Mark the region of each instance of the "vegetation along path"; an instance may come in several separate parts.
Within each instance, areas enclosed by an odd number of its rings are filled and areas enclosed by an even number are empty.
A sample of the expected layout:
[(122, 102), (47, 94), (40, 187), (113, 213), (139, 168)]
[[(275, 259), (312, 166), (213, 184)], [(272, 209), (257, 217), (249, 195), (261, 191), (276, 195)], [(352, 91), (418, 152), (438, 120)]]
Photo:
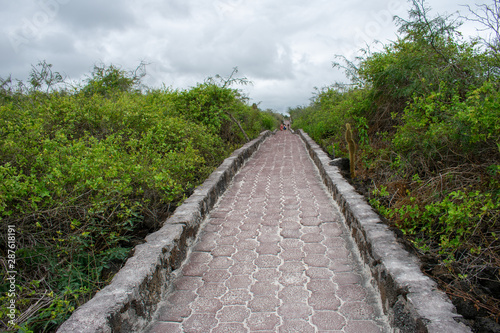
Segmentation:
[(270, 332), (311, 332), (332, 331), (355, 332), (387, 332), (388, 328), (376, 292), (369, 283), (369, 275), (365, 273), (339, 210), (324, 186), (300, 138), (287, 131), (279, 132), (267, 140), (236, 176), (231, 185), (207, 219), (186, 262), (179, 271), (148, 332)]

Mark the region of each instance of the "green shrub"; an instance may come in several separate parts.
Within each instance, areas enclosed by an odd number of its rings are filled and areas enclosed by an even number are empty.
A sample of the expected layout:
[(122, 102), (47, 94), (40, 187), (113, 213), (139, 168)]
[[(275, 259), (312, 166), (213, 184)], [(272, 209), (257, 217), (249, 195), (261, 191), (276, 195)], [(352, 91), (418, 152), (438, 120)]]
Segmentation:
[[(413, 102), (406, 108), (402, 117), (403, 124), (399, 127), (392, 141), (394, 150), (403, 156), (408, 164), (420, 173), (433, 172), (439, 164), (453, 166), (462, 164), (464, 158), (478, 163), (491, 161), (498, 157), (498, 139), (500, 135), (500, 125), (498, 121), (500, 117), (500, 95), (498, 89), (491, 82), (485, 82), (482, 86), (469, 92), (463, 101), (457, 92), (451, 92), (443, 83), (440, 90), (421, 97), (416, 97)], [(413, 175), (413, 170), (409, 171)]]
[[(337, 84), (319, 91), (308, 106), (290, 110), (295, 128), (302, 128), (329, 153), (334, 146), (336, 156), (347, 156), (343, 135), (346, 123), (353, 124), (353, 133), (360, 145), (358, 152), (358, 179), (352, 183), (369, 198), (371, 203), (388, 222), (402, 231), (406, 239), (414, 244), (426, 260), (446, 267), (448, 273), (444, 279), (462, 281), (468, 275), (469, 281), (479, 281), (484, 269), (497, 269), (500, 208), (500, 121), (500, 86), (498, 82), (498, 58), (488, 50), (484, 51), (474, 42), (465, 42), (458, 35), (454, 21), (450, 22), (444, 17), (430, 17), (424, 1), (414, 1), (408, 20), (398, 18), (401, 36), (376, 53), (366, 52), (364, 57), (358, 58), (359, 64), (348, 62), (346, 67), (335, 63), (333, 67), (343, 67), (352, 81), (351, 86)], [(476, 294), (471, 288), (458, 291), (473, 299), (475, 306), (480, 307), (498, 319), (500, 308), (490, 306), (499, 302), (497, 295)], [(492, 275), (493, 283), (500, 283), (499, 277)], [(451, 283), (453, 289), (459, 284)], [(443, 283), (442, 276), (436, 276)]]
[[(94, 73), (78, 91), (53, 90), (46, 79), (50, 79), (51, 67), (45, 64), (44, 70), (33, 76), (32, 89), (15, 88), (8, 79), (3, 81), (0, 93), (0, 220), (3, 225), (14, 225), (16, 229), (16, 270), (23, 273), (17, 276), (17, 305), (20, 331), (53, 332), (77, 307), (89, 299), (110, 280), (126, 259), (132, 247), (150, 232), (156, 230), (172, 211), (236, 148), (245, 142), (239, 129), (230, 118), (230, 113), (252, 138), (276, 125), (274, 114), (248, 106), (237, 90), (206, 83), (185, 91), (167, 89), (140, 89), (140, 77), (115, 67), (96, 66)], [(0, 313), (7, 311), (8, 298), (2, 296), (9, 287), (5, 280), (0, 286), (1, 298)], [(2, 256), (6, 257), (6, 249), (0, 249)]]

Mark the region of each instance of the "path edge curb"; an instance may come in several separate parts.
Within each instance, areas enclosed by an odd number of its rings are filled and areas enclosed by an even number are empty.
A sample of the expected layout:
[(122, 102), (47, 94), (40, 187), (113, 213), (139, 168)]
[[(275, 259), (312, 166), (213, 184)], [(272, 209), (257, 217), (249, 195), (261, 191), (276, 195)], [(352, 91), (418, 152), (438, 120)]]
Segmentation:
[(364, 261), (371, 273), (373, 279), (372, 283), (380, 292), (383, 309), (389, 320), (391, 326), (395, 332), (449, 333), (468, 333), (473, 332), (464, 324), (459, 322), (462, 318), (446, 294), (437, 288), (437, 283), (421, 272), (418, 258), (406, 251), (396, 238), (394, 234), (362, 196), (343, 178), (338, 167), (328, 164), (332, 161), (316, 142), (309, 137), (301, 128), (298, 133), (302, 139), (312, 159), (319, 170), (322, 180), (339, 206)]
[(92, 333), (135, 332), (142, 331), (149, 323), (167, 289), (173, 271), (179, 268), (195, 238), (201, 223), (217, 202), (220, 197), (225, 191), (238, 171), (260, 146), (274, 132), (264, 131), (256, 138), (233, 152), (175, 211), (164, 223), (162, 228), (146, 237), (146, 242), (135, 247), (133, 256), (128, 259), (125, 264), (116, 274), (109, 285), (101, 290), (90, 300), (78, 308), (58, 329), (57, 333)]

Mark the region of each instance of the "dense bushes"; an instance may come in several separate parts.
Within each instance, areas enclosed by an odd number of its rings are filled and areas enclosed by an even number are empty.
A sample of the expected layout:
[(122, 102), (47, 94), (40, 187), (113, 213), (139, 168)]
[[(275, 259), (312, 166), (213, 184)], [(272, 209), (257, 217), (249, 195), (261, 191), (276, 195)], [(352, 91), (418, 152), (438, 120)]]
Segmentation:
[[(157, 89), (141, 91), (137, 72), (127, 72), (113, 66), (96, 66), (95, 71), (79, 88), (64, 88), (62, 77), (51, 70), (51, 66), (41, 62), (42, 71), (35, 68), (29, 85), (15, 85), (4, 79), (0, 93), (0, 216), (3, 226), (12, 225), (16, 231), (16, 319), (22, 331), (52, 331), (80, 305), (106, 284), (127, 257), (132, 247), (148, 233), (158, 228), (170, 212), (228, 156), (232, 150), (246, 142), (239, 126), (253, 139), (263, 130), (276, 128), (277, 120), (274, 114), (262, 112), (246, 104), (237, 90), (208, 83), (200, 84), (188, 90)], [(2, 293), (0, 317), (6, 319), (9, 283), (5, 280), (0, 287)], [(2, 232), (2, 243), (7, 244), (7, 232)], [(7, 257), (6, 249), (2, 248), (2, 259)]]
[(331, 154), (334, 149), (337, 156), (348, 156), (344, 139), (345, 123), (350, 123), (356, 130), (359, 148), (356, 168), (359, 178), (352, 180), (367, 196), (380, 213), (403, 232), (425, 261), (425, 270), (434, 276), (455, 297), (472, 300), (477, 313), (487, 312), (499, 320), (500, 272), (500, 86), (497, 74), (498, 58), (488, 50), (480, 48), (477, 42), (464, 42), (456, 33), (455, 27), (442, 17), (430, 19), (422, 1), (414, 1), (409, 21), (399, 19), (401, 36), (379, 52), (368, 55), (357, 64), (349, 63), (345, 68), (355, 84), (351, 86), (336, 85), (320, 90), (309, 107), (289, 110), (296, 128), (302, 127)]

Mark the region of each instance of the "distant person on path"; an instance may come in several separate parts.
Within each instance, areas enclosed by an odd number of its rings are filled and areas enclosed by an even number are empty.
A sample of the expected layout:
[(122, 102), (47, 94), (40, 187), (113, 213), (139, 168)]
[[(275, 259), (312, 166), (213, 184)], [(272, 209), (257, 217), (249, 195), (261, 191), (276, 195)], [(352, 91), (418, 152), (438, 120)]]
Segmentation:
[(283, 124), (280, 124), (280, 130), (283, 131)]

